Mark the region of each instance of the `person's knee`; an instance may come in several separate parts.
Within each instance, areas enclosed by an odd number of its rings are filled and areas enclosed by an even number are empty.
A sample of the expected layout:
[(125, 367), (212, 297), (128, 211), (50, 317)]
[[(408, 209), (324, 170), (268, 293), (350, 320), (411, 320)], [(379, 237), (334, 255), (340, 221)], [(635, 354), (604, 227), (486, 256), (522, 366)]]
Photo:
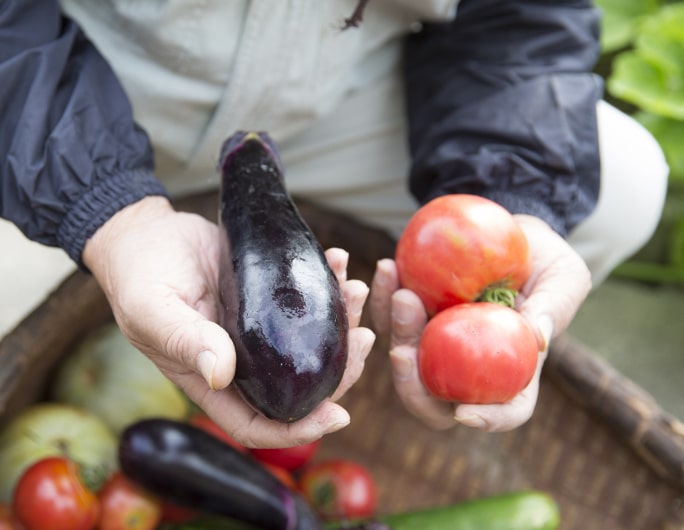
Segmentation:
[(602, 101), (598, 107), (599, 136), (601, 160), (601, 191), (595, 211), (574, 230), (569, 240), (591, 268), (596, 283), (600, 283), (618, 264), (632, 256), (650, 240), (659, 225), (667, 192), (669, 169), (662, 149), (653, 135), (633, 118)]
[(606, 140), (614, 145), (611, 153), (605, 153), (602, 147), (602, 178), (609, 187), (606, 191), (615, 194), (622, 204), (623, 217), (627, 220), (626, 226), (630, 230), (620, 230), (624, 244), (631, 242), (636, 250), (648, 241), (657, 227), (661, 217), (667, 192), (669, 169), (663, 150), (653, 135), (636, 120), (612, 108), (612, 114), (620, 113), (612, 119), (617, 122), (609, 131), (614, 137)]

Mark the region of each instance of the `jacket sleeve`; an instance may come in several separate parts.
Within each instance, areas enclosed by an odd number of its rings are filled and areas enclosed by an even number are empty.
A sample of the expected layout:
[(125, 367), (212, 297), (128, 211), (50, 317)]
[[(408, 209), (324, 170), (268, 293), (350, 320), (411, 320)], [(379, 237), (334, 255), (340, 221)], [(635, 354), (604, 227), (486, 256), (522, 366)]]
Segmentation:
[(4, 0), (0, 5), (0, 77), (3, 81), (0, 97), (0, 216), (15, 223), (28, 238), (50, 246), (60, 246), (82, 267), (81, 253), (88, 238), (117, 211), (147, 195), (166, 195), (166, 191), (153, 174), (153, 156), (147, 136), (134, 122), (127, 97), (109, 66), (73, 21), (62, 16), (58, 3), (52, 0)]
[(563, 236), (594, 209), (599, 191), (600, 167), (596, 118), (596, 104), (603, 91), (602, 80), (591, 71), (599, 55), (599, 16), (589, 0), (461, 0), (455, 20), (447, 23), (425, 24), (422, 30), (410, 36), (406, 45), (405, 68), (411, 156), (410, 190), (422, 204), (445, 193), (472, 193), (487, 197), (501, 204), (513, 213), (527, 213), (542, 218)]

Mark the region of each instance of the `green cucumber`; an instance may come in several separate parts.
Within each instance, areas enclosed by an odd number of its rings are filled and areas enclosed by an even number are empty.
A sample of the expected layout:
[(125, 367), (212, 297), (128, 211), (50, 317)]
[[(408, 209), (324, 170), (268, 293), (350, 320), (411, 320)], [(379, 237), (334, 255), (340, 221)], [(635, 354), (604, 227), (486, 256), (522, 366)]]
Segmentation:
[(393, 530), (556, 530), (560, 522), (560, 516), (557, 504), (549, 495), (538, 491), (521, 491), (474, 499), (448, 506), (382, 516), (379, 520), (385, 523)]

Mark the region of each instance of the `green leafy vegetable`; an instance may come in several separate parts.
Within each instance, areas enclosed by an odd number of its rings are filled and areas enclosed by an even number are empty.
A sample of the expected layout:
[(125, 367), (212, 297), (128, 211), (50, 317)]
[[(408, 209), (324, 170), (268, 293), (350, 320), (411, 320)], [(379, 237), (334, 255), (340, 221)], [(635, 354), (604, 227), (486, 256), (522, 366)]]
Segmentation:
[(614, 276), (652, 283), (684, 285), (684, 2), (660, 0), (597, 0), (597, 5), (605, 12), (602, 24), (602, 41), (604, 57), (609, 63), (606, 85), (608, 95), (635, 108), (634, 117), (652, 133), (662, 148), (670, 168), (670, 181), (664, 214), (652, 239), (639, 253), (612, 271)]
[(662, 2), (658, 0), (597, 0), (596, 4), (603, 12), (602, 22), (601, 45), (604, 53), (610, 53), (626, 47), (631, 44), (638, 33), (639, 26), (644, 19), (657, 12)]
[(684, 121), (670, 118), (644, 111), (635, 114), (635, 118), (649, 130), (654, 136), (666, 154), (667, 160), (670, 167), (672, 179), (680, 182), (684, 185)]
[(608, 89), (612, 94), (649, 112), (678, 120), (684, 120), (684, 4), (674, 4), (663, 8), (655, 15), (643, 22), (640, 32), (635, 41), (633, 50), (620, 54), (614, 61), (612, 74), (608, 80)]

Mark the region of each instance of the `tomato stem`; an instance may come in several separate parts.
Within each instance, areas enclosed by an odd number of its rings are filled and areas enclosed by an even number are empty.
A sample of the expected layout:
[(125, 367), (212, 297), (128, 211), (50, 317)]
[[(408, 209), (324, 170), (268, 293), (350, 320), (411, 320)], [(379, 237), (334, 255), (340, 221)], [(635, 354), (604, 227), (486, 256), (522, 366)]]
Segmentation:
[(518, 291), (507, 287), (497, 286), (490, 286), (485, 289), (476, 301), (481, 302), (487, 302), (496, 303), (511, 308), (513, 308)]
[(79, 476), (82, 482), (87, 489), (92, 492), (97, 492), (102, 488), (108, 477), (108, 471), (103, 466), (95, 465), (87, 465), (76, 463), (79, 470)]

